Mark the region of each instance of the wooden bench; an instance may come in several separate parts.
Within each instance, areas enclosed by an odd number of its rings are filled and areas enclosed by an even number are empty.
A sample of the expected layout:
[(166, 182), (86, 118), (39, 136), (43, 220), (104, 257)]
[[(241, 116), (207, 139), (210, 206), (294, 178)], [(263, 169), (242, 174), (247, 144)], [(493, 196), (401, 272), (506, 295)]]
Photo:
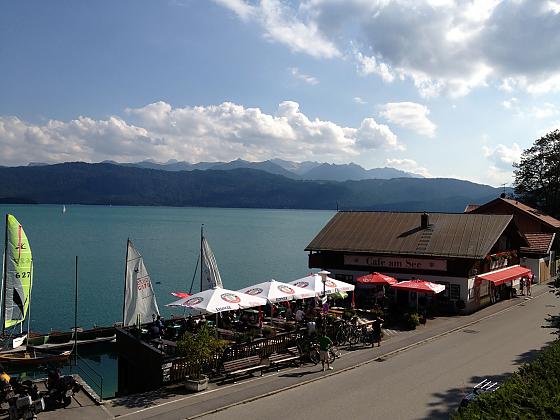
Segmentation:
[(223, 362), (222, 371), (225, 374), (224, 381), (229, 378), (245, 374), (251, 374), (255, 371), (260, 371), (262, 377), (262, 370), (265, 366), (261, 364), (261, 360), (260, 356), (256, 355), (240, 359), (228, 361)]
[(280, 365), (291, 362), (297, 362), (299, 366), (301, 358), (300, 355), (299, 350), (296, 345), (288, 348), (285, 352), (275, 352), (270, 355), (268, 359), (269, 361), (269, 366), (276, 367), (276, 370), (279, 370)]

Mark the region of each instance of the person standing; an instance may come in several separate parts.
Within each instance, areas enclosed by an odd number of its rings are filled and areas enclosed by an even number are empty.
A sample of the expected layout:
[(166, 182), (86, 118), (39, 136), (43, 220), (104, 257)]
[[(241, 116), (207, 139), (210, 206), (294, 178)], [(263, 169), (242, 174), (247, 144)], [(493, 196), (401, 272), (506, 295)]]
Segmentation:
[(523, 295), (524, 295), (524, 287), (525, 279), (523, 276), (520, 280), (520, 294)]
[(372, 326), (373, 334), (373, 341), (377, 343), (379, 348), (381, 340), (382, 328), (383, 319), (378, 316), (377, 316)]
[(529, 277), (527, 279), (526, 286), (527, 292), (527, 296), (531, 296), (531, 288), (534, 277), (534, 275), (532, 272)]
[(325, 371), (325, 363), (328, 370), (332, 370), (333, 368), (329, 362), (329, 351), (333, 345), (332, 341), (328, 336), (324, 334), (319, 338), (319, 348), (320, 358), (322, 365), (322, 370)]

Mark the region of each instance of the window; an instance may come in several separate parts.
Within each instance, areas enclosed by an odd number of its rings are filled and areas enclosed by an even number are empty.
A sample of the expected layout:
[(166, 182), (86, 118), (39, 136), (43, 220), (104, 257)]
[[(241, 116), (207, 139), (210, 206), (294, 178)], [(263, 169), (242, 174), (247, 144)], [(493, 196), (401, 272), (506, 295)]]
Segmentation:
[(449, 282), (437, 281), (434, 283), (440, 284), (445, 286), (445, 290), (437, 295), (447, 298), (449, 298), (450, 294), (450, 284)]
[(353, 275), (343, 274), (336, 274), (335, 277), (336, 280), (338, 280), (346, 282), (353, 282)]
[(460, 298), (460, 285), (455, 284), (451, 284), (450, 287), (450, 299), (457, 300), (461, 299)]

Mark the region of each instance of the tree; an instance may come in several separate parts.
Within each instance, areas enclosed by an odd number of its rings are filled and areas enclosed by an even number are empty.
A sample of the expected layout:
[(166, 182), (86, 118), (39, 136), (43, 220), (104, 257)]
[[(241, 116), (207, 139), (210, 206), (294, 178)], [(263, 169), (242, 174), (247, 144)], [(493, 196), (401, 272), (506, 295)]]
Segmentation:
[(557, 218), (560, 218), (560, 130), (555, 130), (534, 141), (533, 146), (523, 152), (520, 163), (514, 163), (515, 171), (514, 169), (515, 178), (514, 185), (516, 194), (527, 204)]

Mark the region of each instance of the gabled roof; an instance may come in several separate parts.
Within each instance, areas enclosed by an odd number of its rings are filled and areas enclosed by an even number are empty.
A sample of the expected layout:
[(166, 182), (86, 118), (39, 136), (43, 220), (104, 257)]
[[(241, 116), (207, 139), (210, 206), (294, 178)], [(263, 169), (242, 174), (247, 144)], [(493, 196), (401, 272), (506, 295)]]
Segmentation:
[(545, 214), (517, 200), (513, 199), (499, 197), (498, 198), (480, 206), (472, 211), (477, 213), (481, 213), (490, 208), (497, 203), (501, 201), (514, 208), (518, 209), (524, 213), (532, 217), (537, 219), (543, 223), (551, 227), (556, 228), (560, 228), (560, 221), (551, 216)]
[(513, 221), (513, 215), (460, 214), (436, 213), (429, 215), (429, 228), (421, 229), (421, 213), (383, 212), (338, 212), (319, 233), (306, 248), (307, 251), (336, 251), (384, 254), (437, 256), (473, 259), (481, 259), (489, 253), (501, 235)]
[(521, 247), (520, 250), (521, 253), (539, 254), (548, 254), (550, 251), (555, 237), (555, 233), (526, 233), (524, 235), (529, 243), (529, 247)]
[(481, 206), (477, 204), (468, 204), (465, 209), (464, 212), (465, 213), (469, 213), (477, 209), (477, 208)]

